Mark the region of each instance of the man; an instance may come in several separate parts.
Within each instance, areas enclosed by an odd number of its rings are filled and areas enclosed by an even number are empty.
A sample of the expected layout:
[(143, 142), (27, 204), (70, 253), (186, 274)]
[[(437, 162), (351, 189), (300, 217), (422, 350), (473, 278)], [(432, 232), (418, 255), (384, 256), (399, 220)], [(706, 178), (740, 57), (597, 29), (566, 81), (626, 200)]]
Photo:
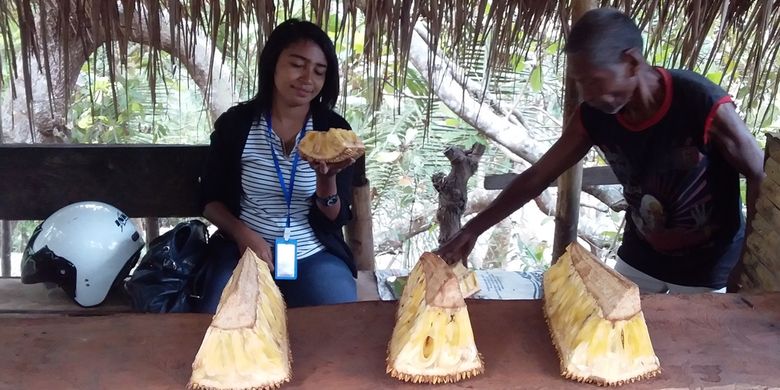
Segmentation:
[(472, 219), (449, 241), (436, 251), (450, 262), (462, 260), (471, 252), (478, 236), (538, 195), (555, 179), (583, 157), (594, 144), (601, 149), (623, 187), (628, 207), (627, 222), (616, 270), (637, 283), (643, 292), (686, 293), (712, 291), (725, 292), (730, 273), (737, 274), (745, 235), (745, 219), (741, 210), (739, 173), (747, 178), (748, 215), (752, 213), (763, 174), (763, 153), (747, 129), (726, 92), (704, 77), (692, 72), (651, 67), (643, 57), (641, 32), (631, 19), (616, 9), (602, 8), (587, 12), (573, 27), (565, 47), (570, 75), (576, 83), (582, 103), (567, 124), (561, 137), (538, 162), (515, 178), (489, 207)]

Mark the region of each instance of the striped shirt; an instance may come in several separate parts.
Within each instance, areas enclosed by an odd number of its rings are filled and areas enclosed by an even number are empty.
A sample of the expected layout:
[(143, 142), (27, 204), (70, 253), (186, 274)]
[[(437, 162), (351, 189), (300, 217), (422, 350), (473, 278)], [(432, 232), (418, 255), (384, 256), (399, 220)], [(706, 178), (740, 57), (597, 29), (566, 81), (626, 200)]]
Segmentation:
[[(274, 147), (284, 179), (284, 186), (288, 188), (294, 154), (298, 151), (299, 133), (292, 153), (288, 156), (284, 155), (281, 139), (273, 132), (269, 132), (265, 118), (261, 117), (252, 124), (241, 158), (242, 171), (241, 178), (244, 191), (240, 203), (240, 219), (261, 236), (273, 247), (275, 239), (283, 237), (287, 216), (287, 205), (283, 190), (280, 185), (270, 147)], [(296, 171), (290, 213), (291, 239), (297, 239), (297, 255), (299, 260), (325, 249), (316, 237), (308, 221), (308, 217), (316, 188), (316, 173), (305, 160), (299, 159)], [(312, 122), (311, 117), (306, 124), (306, 131), (312, 131)]]

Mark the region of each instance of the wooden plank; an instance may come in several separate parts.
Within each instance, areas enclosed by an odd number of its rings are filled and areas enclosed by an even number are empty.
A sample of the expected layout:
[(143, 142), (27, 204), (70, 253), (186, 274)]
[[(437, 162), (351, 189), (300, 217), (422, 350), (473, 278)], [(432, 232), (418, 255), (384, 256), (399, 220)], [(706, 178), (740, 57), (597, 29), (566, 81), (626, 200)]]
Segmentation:
[(130, 304), (125, 295), (120, 291), (112, 290), (102, 305), (91, 308), (85, 308), (78, 305), (60, 288), (48, 288), (43, 284), (23, 284), (19, 278), (5, 278), (0, 280), (0, 294), (3, 298), (0, 302), (0, 313), (21, 312), (53, 312), (75, 314), (131, 312)]
[(184, 217), (201, 215), (198, 199), (198, 178), (207, 153), (208, 146), (164, 145), (1, 145), (0, 150), (0, 210), (0, 219), (17, 220), (41, 220), (65, 205), (82, 200), (93, 200), (102, 201), (116, 206), (131, 217)]
[(761, 238), (765, 248), (771, 253), (780, 253), (780, 234), (775, 227), (773, 227), (761, 213), (757, 213), (754, 218), (751, 225), (754, 233)]
[(759, 197), (756, 202), (756, 213), (761, 215), (767, 222), (771, 226), (780, 226), (780, 209), (776, 208), (769, 200), (763, 197)]
[[(98, 307), (90, 308), (84, 308), (77, 305), (59, 288), (48, 289), (42, 284), (36, 284), (30, 285), (22, 284), (19, 278), (0, 278), (0, 313), (27, 313), (31, 312), (46, 313), (59, 313), (76, 314), (130, 312), (131, 308), (125, 296), (121, 291), (113, 290), (105, 302)], [(358, 276), (356, 281), (358, 300), (363, 301), (380, 300), (375, 274), (371, 271), (358, 271)]]
[[(780, 178), (776, 179), (768, 176), (762, 181), (761, 186), (760, 197), (769, 200), (775, 207), (780, 208), (780, 185), (776, 180)], [(772, 165), (777, 163), (768, 163), (772, 160), (767, 160), (767, 166)]]
[(776, 182), (780, 182), (780, 163), (776, 160), (780, 159), (780, 154), (775, 156), (771, 156), (765, 159), (765, 164), (764, 169), (768, 179), (769, 178)]
[(757, 274), (767, 272), (780, 275), (777, 271), (780, 267), (778, 263), (776, 254), (780, 252), (780, 240), (776, 231), (776, 226), (780, 226), (780, 210), (774, 207), (772, 203), (765, 198), (759, 198), (756, 204), (756, 214), (751, 222), (752, 230), (746, 239), (747, 250), (753, 256), (746, 265), (746, 268), (757, 267), (757, 263), (761, 263), (763, 269), (755, 269), (749, 272)]
[(766, 133), (766, 140), (765, 151), (767, 156), (773, 156), (776, 160), (780, 160), (780, 133)]
[[(0, 332), (4, 337), (3, 350), (0, 354), (0, 388), (17, 389), (125, 389), (183, 389), (189, 379), (192, 362), (211, 319), (209, 315), (180, 314), (164, 315), (123, 314), (95, 317), (37, 317), (0, 316)], [(780, 357), (776, 347), (780, 345), (780, 295), (744, 296), (728, 294), (672, 295), (659, 294), (642, 296), (642, 306), (655, 351), (661, 361), (662, 371), (659, 377), (629, 385), (631, 389), (686, 388), (748, 388), (780, 386)], [(354, 304), (323, 306), (288, 310), (288, 324), (293, 362), (293, 379), (283, 389), (408, 389), (419, 387), (397, 381), (385, 373), (386, 347), (392, 332), (397, 302), (362, 302)], [(456, 384), (440, 384), (436, 389), (505, 389), (509, 388), (574, 389), (596, 388), (561, 378), (559, 364), (543, 317), (541, 301), (469, 301), (469, 310), (477, 346), (484, 358), (486, 369), (484, 374)]]
[[(620, 184), (611, 167), (607, 166), (600, 166), (598, 167), (589, 167), (583, 168), (582, 187), (601, 185), (611, 185)], [(504, 174), (487, 175), (484, 180), (484, 188), (488, 190), (500, 190), (506, 187), (518, 174), (514, 173), (506, 173)], [(558, 187), (558, 182), (554, 181), (548, 186), (553, 187)]]
[(768, 247), (766, 239), (758, 234), (751, 234), (747, 239), (747, 247), (750, 256), (745, 260), (749, 270), (744, 271), (754, 276), (750, 277), (755, 280), (760, 280), (766, 282), (756, 287), (760, 287), (762, 291), (777, 291), (776, 287), (780, 286), (780, 275), (771, 270), (778, 267), (772, 262), (773, 254), (778, 252), (772, 252)]
[(770, 270), (765, 264), (765, 260), (758, 259), (756, 255), (751, 252), (745, 254), (743, 261), (748, 265), (743, 274), (743, 289), (747, 292), (780, 292), (780, 276)]

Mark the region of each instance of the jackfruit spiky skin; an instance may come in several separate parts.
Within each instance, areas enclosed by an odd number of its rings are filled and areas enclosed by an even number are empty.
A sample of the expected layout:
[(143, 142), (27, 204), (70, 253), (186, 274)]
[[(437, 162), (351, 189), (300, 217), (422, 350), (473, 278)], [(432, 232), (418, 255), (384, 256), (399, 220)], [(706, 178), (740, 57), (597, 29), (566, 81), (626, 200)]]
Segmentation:
[(327, 131), (308, 131), (297, 147), (302, 158), (308, 161), (323, 161), (327, 163), (336, 163), (360, 157), (365, 153), (365, 147), (362, 141), (354, 132), (349, 130), (336, 128), (332, 128)]
[(188, 388), (213, 390), (274, 389), (291, 379), (291, 359), (287, 329), (285, 304), (280, 291), (274, 282), (266, 262), (258, 258), (251, 250), (247, 249), (223, 291), (217, 310), (206, 333), (192, 366), (192, 373)]
[(660, 372), (660, 363), (654, 352), (639, 301), (639, 292), (636, 285), (601, 262), (578, 244), (573, 242), (559, 259), (544, 275), (544, 315), (561, 362), (561, 374), (568, 379), (601, 385), (620, 385), (655, 376)]
[(443, 259), (431, 253), (425, 253), (412, 271), (399, 303), (394, 330), (389, 346), (387, 364), (387, 373), (400, 380), (417, 383), (452, 383), (484, 373), (484, 366), (481, 357), (476, 347), (467, 308), (463, 299), (457, 277)]

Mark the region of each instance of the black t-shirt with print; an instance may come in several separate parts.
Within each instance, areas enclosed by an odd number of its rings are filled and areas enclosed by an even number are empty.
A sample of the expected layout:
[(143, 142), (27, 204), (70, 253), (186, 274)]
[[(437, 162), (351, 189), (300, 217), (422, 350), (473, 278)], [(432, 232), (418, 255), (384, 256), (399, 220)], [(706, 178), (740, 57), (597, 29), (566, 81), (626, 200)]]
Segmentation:
[(704, 77), (692, 72), (657, 68), (664, 80), (665, 94), (663, 103), (655, 116), (640, 124), (627, 123), (620, 115), (610, 115), (597, 110), (584, 103), (579, 107), (582, 123), (593, 143), (601, 149), (623, 187), (625, 198), (628, 204), (626, 229), (618, 255), (628, 264), (649, 275), (673, 284), (719, 288), (725, 287), (729, 273), (738, 260), (744, 238), (744, 223), (739, 188), (739, 174), (725, 159), (709, 139), (709, 132), (717, 107), (732, 100), (724, 90)]

